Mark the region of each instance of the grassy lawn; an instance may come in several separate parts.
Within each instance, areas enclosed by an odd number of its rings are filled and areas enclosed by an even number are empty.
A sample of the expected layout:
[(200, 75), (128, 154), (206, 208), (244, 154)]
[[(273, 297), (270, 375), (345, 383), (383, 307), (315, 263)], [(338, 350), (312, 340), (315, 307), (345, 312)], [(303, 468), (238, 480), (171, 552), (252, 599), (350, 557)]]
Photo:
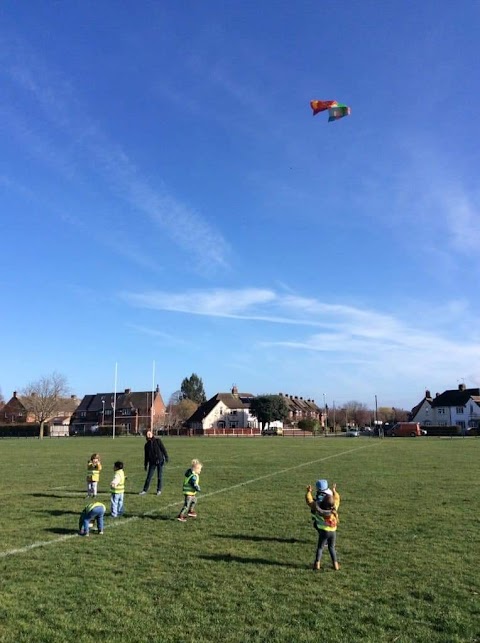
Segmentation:
[[(98, 641), (141, 642), (312, 641), (433, 642), (480, 641), (480, 439), (270, 438), (252, 439), (166, 438), (169, 455), (163, 496), (155, 496), (155, 482), (146, 497), (137, 496), (144, 482), (142, 438), (76, 438), (52, 440), (0, 440), (2, 526), (0, 548), (0, 642)], [(107, 516), (104, 536), (77, 537), (78, 516), (85, 503), (85, 473), (88, 456), (97, 450), (101, 454), (104, 467), (99, 484), (100, 498), (108, 506), (108, 488), (115, 459), (124, 460), (127, 477), (126, 516), (114, 522)], [(342, 499), (337, 545), (341, 571), (332, 571), (326, 551), (320, 573), (310, 570), (317, 539), (304, 500), (305, 486), (320, 477), (337, 482)], [(181, 504), (183, 473), (194, 456), (204, 462), (197, 519), (183, 524), (175, 520)]]

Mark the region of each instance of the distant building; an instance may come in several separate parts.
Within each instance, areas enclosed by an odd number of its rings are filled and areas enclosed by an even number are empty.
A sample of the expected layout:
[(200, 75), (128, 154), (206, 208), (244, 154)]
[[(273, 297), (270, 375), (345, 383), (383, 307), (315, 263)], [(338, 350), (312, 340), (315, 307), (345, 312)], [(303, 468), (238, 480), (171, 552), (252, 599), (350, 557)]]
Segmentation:
[(115, 410), (115, 426), (120, 430), (130, 433), (140, 433), (148, 429), (154, 429), (163, 425), (165, 420), (165, 405), (158, 386), (155, 391), (145, 391), (135, 392), (128, 388), (117, 394), (113, 392), (85, 395), (72, 417), (70, 424), (70, 434), (93, 432), (100, 427), (113, 427), (114, 412)]
[(325, 426), (325, 410), (321, 408), (316, 404), (314, 399), (306, 398), (287, 394), (279, 393), (279, 396), (284, 398), (288, 408), (288, 418), (293, 425), (297, 424), (301, 419), (313, 419), (318, 421), (321, 426)]
[[(12, 398), (0, 409), (0, 422), (9, 424), (14, 423), (18, 424), (33, 423), (38, 421), (33, 412), (29, 411), (27, 401), (14, 390)], [(79, 400), (74, 394), (69, 397), (59, 398), (55, 412), (55, 416), (59, 418), (69, 419), (73, 414), (79, 403)], [(48, 424), (52, 418), (46, 418)]]
[(466, 384), (460, 384), (457, 389), (446, 390), (442, 393), (437, 393), (433, 399), (427, 390), (423, 400), (413, 408), (411, 414), (411, 420), (426, 426), (430, 425), (435, 426), (451, 426), (456, 425), (463, 429), (480, 426), (480, 388), (466, 388)]
[(232, 433), (242, 429), (246, 431), (260, 433), (259, 424), (257, 418), (251, 414), (249, 409), (250, 403), (254, 396), (249, 393), (239, 393), (235, 385), (229, 393), (218, 393), (204, 403), (199, 406), (186, 423), (189, 429), (197, 433)]
[[(218, 393), (201, 405), (197, 409), (187, 421), (188, 428), (197, 433), (213, 433), (217, 434), (240, 432), (247, 434), (260, 433), (261, 429), (259, 421), (250, 411), (250, 405), (255, 396), (250, 393), (239, 393), (237, 387), (233, 386), (230, 393)], [(280, 393), (280, 397), (284, 398), (288, 409), (288, 417), (291, 424), (295, 425), (299, 420), (310, 418), (323, 422), (323, 412), (311, 399)], [(269, 423), (269, 428), (283, 430), (284, 423), (279, 421)]]

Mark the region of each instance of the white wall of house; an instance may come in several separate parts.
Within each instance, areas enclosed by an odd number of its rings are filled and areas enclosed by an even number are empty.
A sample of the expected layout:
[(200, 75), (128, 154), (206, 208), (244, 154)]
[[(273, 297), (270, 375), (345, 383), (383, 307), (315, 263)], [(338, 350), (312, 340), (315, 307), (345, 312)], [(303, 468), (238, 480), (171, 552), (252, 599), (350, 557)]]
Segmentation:
[(229, 408), (221, 399), (203, 420), (202, 423), (202, 429), (215, 428), (258, 428), (258, 420), (250, 413), (249, 409), (242, 408), (236, 409)]
[(412, 419), (413, 422), (417, 422), (421, 424), (430, 425), (434, 424), (433, 419), (433, 410), (430, 403), (426, 400), (424, 400), (421, 406), (414, 417)]
[(480, 407), (478, 403), (471, 399), (470, 399), (465, 406), (439, 407), (432, 408), (432, 419), (431, 424), (442, 426), (457, 425), (463, 428), (468, 428), (472, 426), (478, 426), (480, 421)]

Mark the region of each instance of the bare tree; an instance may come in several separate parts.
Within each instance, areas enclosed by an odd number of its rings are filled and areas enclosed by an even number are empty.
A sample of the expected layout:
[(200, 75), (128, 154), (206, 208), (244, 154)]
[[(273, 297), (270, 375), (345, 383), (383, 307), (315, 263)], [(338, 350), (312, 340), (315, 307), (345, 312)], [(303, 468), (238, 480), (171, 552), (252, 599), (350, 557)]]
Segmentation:
[(345, 426), (362, 426), (369, 423), (369, 420), (371, 416), (371, 412), (365, 404), (352, 400), (344, 404), (343, 409), (340, 409), (340, 417), (345, 419)]
[(35, 421), (40, 423), (40, 439), (44, 438), (44, 425), (46, 421), (57, 413), (62, 403), (62, 399), (68, 395), (68, 387), (66, 377), (58, 373), (54, 372), (50, 375), (46, 376), (42, 376), (39, 380), (29, 383), (22, 392), (22, 402), (29, 413), (33, 414)]
[(3, 395), (1, 391), (1, 388), (0, 391), (0, 408), (4, 406), (4, 399)]

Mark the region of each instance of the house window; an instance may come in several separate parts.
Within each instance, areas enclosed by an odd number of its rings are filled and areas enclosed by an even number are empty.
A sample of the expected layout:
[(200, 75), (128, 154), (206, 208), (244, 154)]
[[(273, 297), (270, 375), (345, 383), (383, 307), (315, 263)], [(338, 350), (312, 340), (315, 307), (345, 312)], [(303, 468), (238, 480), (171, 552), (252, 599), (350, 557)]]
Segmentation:
[(217, 426), (219, 428), (225, 428), (225, 422), (223, 421), (218, 421)]
[(79, 415), (81, 416), (79, 417), (85, 418), (86, 416), (86, 411), (81, 411)]
[(458, 424), (461, 429), (465, 429), (465, 422), (463, 421), (459, 421)]
[(229, 428), (237, 428), (238, 426), (238, 422), (234, 421), (230, 421), (229, 424)]
[(445, 414), (445, 408), (438, 408), (437, 411), (439, 415)]
[(107, 416), (111, 416), (113, 412), (112, 409), (105, 409), (105, 415)]
[(464, 407), (456, 407), (456, 413), (459, 414), (463, 414), (464, 412)]
[(237, 410), (232, 410), (231, 413), (231, 415), (237, 415)]

